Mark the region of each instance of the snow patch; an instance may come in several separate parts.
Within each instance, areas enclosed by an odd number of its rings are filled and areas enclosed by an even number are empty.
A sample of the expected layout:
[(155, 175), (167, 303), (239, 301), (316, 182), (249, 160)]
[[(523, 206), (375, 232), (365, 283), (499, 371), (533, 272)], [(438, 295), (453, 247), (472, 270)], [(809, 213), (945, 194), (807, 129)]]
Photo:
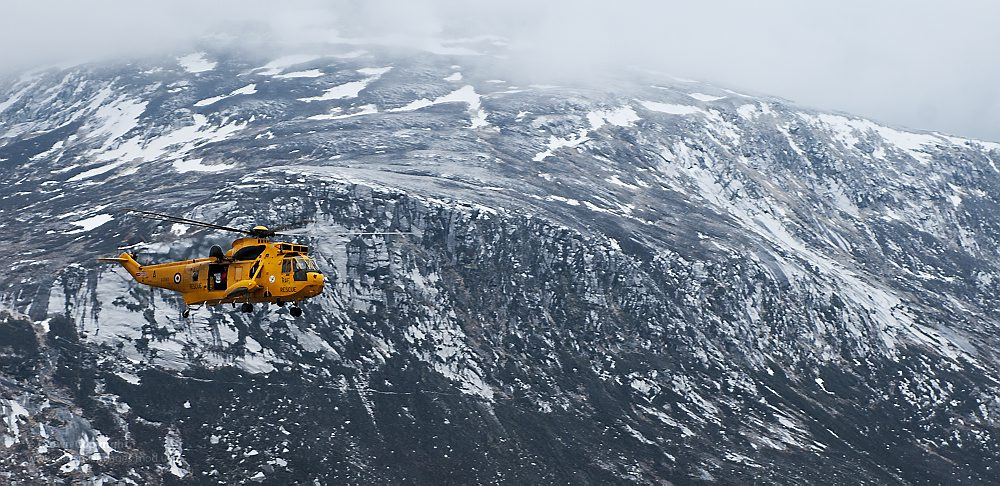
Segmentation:
[(354, 98), (358, 96), (362, 90), (366, 88), (370, 81), (367, 79), (364, 80), (354, 81), (334, 86), (325, 90), (323, 94), (316, 96), (303, 98), (299, 98), (300, 101), (308, 102), (321, 101), (326, 101), (339, 99)]
[(889, 144), (897, 147), (922, 163), (927, 163), (931, 162), (931, 156), (924, 151), (927, 145), (947, 143), (948, 140), (936, 135), (907, 132), (880, 125), (869, 120), (848, 118), (840, 115), (823, 114), (813, 115), (799, 112), (798, 116), (814, 127), (818, 127), (830, 133), (838, 140), (848, 147), (853, 147), (859, 143), (860, 137), (869, 134), (875, 134)]
[(642, 443), (649, 445), (653, 445), (657, 444), (654, 441), (650, 440), (638, 431), (629, 425), (624, 423), (624, 427), (627, 432)]
[(378, 113), (377, 105), (372, 104), (367, 104), (355, 108), (355, 111), (340, 114), (341, 109), (337, 108), (333, 113), (309, 116), (308, 119), (315, 120), (330, 120), (351, 118), (352, 117)]
[(746, 120), (751, 121), (762, 115), (773, 115), (774, 113), (768, 104), (763, 103), (758, 106), (757, 104), (746, 104), (742, 105), (737, 108), (737, 114), (742, 118)]
[[(30, 157), (30, 160), (35, 161), (48, 159), (57, 152), (58, 152), (63, 148), (64, 144), (64, 140), (60, 140), (53, 144), (51, 148), (43, 152)], [(58, 161), (61, 156), (56, 157), (55, 161)], [(1, 162), (7, 159), (0, 159)]]
[(702, 102), (711, 102), (721, 100), (726, 98), (726, 96), (715, 96), (697, 92), (692, 93), (688, 93), (688, 96)]
[(251, 120), (242, 123), (234, 122), (215, 127), (210, 126), (206, 115), (193, 114), (194, 125), (185, 126), (152, 139), (145, 140), (140, 136), (133, 137), (121, 143), (118, 147), (95, 155), (96, 160), (114, 160), (109, 164), (98, 167), (72, 177), (67, 182), (73, 182), (85, 179), (110, 171), (134, 160), (150, 161), (169, 155), (171, 159), (180, 159), (196, 148), (206, 144), (223, 140), (247, 126)]
[(272, 76), (282, 73), (286, 68), (301, 64), (322, 58), (324, 56), (314, 55), (300, 54), (281, 57), (251, 71), (259, 75)]
[(828, 390), (825, 386), (825, 382), (822, 378), (818, 377), (813, 381), (827, 394), (833, 395), (833, 393)]
[(90, 231), (114, 219), (110, 214), (99, 214), (88, 218), (74, 222), (70, 222), (70, 224), (81, 227), (79, 229), (66, 232), (66, 234), (76, 234)]
[(121, 378), (128, 383), (134, 385), (139, 385), (141, 381), (140, 377), (134, 374), (126, 372), (116, 372), (115, 374)]
[(371, 83), (378, 79), (385, 73), (392, 69), (391, 67), (386, 67), (382, 68), (365, 68), (359, 69), (356, 71), (367, 76), (367, 77), (361, 80), (349, 82), (334, 86), (325, 90), (323, 94), (313, 97), (299, 98), (300, 101), (308, 102), (319, 101), (326, 101), (340, 99), (355, 98)]
[(590, 140), (588, 136), (588, 131), (584, 129), (581, 129), (576, 136), (571, 136), (565, 139), (561, 139), (551, 135), (547, 145), (547, 149), (536, 154), (531, 160), (535, 162), (541, 162), (546, 158), (553, 155), (556, 150), (565, 147), (576, 147)]
[(164, 443), (165, 455), (170, 473), (179, 478), (183, 478), (189, 474), (187, 461), (183, 457), (182, 441), (178, 430), (174, 427), (170, 427), (164, 439)]
[(404, 106), (388, 110), (390, 112), (399, 112), (414, 111), (423, 108), (435, 105), (454, 102), (468, 103), (471, 116), (471, 124), (469, 128), (474, 129), (488, 125), (486, 112), (481, 109), (481, 97), (471, 85), (466, 85), (446, 95), (431, 100), (427, 99), (421, 99), (415, 100)]
[(636, 191), (641, 189), (639, 186), (627, 183), (621, 180), (617, 174), (613, 176), (605, 179), (607, 182)]
[(356, 71), (367, 76), (381, 76), (394, 69), (390, 66), (386, 67), (368, 68), (361, 68)]
[(220, 172), (232, 169), (237, 166), (234, 164), (220, 164), (206, 165), (202, 163), (203, 159), (201, 158), (195, 158), (197, 159), (177, 160), (173, 162), (173, 166), (176, 171), (180, 173), (193, 172)]
[(170, 228), (170, 233), (179, 236), (183, 236), (190, 229), (190, 225), (186, 225), (177, 223), (173, 223)]
[(256, 93), (256, 83), (252, 83), (233, 91), (228, 94), (213, 97), (201, 100), (195, 103), (194, 106), (199, 107), (210, 105), (227, 98), (238, 95), (247, 95)]
[(639, 102), (642, 106), (651, 111), (676, 115), (688, 115), (700, 113), (704, 113), (704, 111), (698, 107), (650, 101), (639, 100)]
[(984, 141), (982, 140), (956, 137), (943, 134), (937, 132), (933, 132), (933, 135), (950, 141), (955, 145), (963, 147), (970, 146), (986, 151), (995, 150), (1000, 150), (1000, 143)]
[(631, 106), (625, 106), (617, 108), (599, 111), (592, 111), (587, 114), (587, 119), (594, 131), (607, 123), (613, 125), (621, 127), (628, 127), (634, 125), (635, 122), (641, 119)]
[(4, 112), (7, 109), (18, 101), (23, 97), (25, 93), (38, 84), (38, 79), (33, 82), (27, 84), (11, 95), (4, 101), (0, 103), (0, 113)]
[(758, 116), (759, 112), (758, 107), (754, 104), (745, 104), (737, 107), (737, 112), (740, 117), (746, 120), (752, 120)]
[(281, 78), (285, 79), (290, 78), (312, 78), (324, 76), (325, 74), (324, 72), (318, 69), (310, 69), (310, 70), (290, 72), (290, 73), (277, 74), (272, 77), (277, 78)]
[(545, 200), (550, 201), (562, 202), (571, 206), (580, 206), (580, 201), (576, 199), (568, 198), (563, 197), (554, 195), (549, 195), (545, 197)]
[(202, 52), (198, 52), (177, 58), (178, 64), (187, 71), (191, 73), (199, 73), (213, 70), (217, 65), (217, 63), (206, 58), (206, 54)]
[(236, 360), (240, 367), (252, 373), (269, 373), (275, 370), (274, 366), (270, 363), (269, 358), (275, 357), (269, 349), (265, 349), (255, 340), (251, 337), (246, 337), (245, 346), (246, 352), (242, 358)]
[(6, 400), (0, 398), (0, 415), (2, 415), (3, 420), (6, 430), (3, 436), (3, 443), (4, 447), (9, 448), (19, 441), (20, 428), (19, 426), (21, 417), (27, 419), (30, 415), (27, 410), (15, 399)]
[(112, 102), (98, 108), (95, 116), (102, 124), (91, 132), (97, 134), (106, 134), (107, 138), (103, 146), (108, 147), (116, 140), (140, 125), (138, 119), (145, 111), (148, 102), (128, 99), (123, 96)]

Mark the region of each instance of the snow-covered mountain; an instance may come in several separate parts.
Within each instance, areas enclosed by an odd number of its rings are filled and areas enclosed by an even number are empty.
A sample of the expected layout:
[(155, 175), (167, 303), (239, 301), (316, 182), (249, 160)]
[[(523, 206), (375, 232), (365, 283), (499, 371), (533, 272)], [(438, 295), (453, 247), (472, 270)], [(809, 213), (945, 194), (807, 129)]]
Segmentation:
[[(352, 45), (349, 50), (278, 57), (210, 51), (139, 61), (41, 70), (0, 80), (0, 237), (10, 265), (0, 276), (0, 477), (2, 482), (181, 483), (700, 483), (991, 483), (1000, 459), (1000, 398), (997, 309), (1000, 292), (1000, 144), (896, 128), (666, 76), (630, 73), (577, 86), (536, 85), (493, 68), (495, 40), (477, 39), (426, 52)], [(201, 309), (183, 320), (178, 296), (136, 285), (122, 270), (94, 262), (129, 245), (144, 263), (201, 257), (233, 235), (127, 217), (124, 207), (138, 207), (233, 226), (309, 221), (303, 235), (327, 276), (327, 289), (296, 319), (278, 307)], [(404, 230), (413, 236), (340, 237), (346, 230)]]

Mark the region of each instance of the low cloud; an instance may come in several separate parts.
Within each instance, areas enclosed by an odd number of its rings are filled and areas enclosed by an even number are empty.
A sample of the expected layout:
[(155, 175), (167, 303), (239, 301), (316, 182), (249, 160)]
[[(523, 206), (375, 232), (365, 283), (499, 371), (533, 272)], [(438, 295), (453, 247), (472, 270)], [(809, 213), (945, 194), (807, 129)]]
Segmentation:
[(0, 69), (10, 71), (36, 65), (178, 52), (215, 39), (229, 38), (233, 44), (280, 50), (344, 37), (389, 38), (414, 46), (425, 40), (492, 34), (509, 39), (511, 52), (504, 66), (526, 75), (587, 79), (627, 67), (639, 67), (782, 97), (807, 106), (867, 116), (888, 124), (1000, 141), (1000, 65), (993, 60), (1000, 38), (995, 22), (1000, 16), (1000, 2), (973, 0), (951, 3), (903, 0), (802, 2), (793, 0), (673, 2), (653, 1), (532, 1), (480, 2), (453, 0), (402, 1), (299, 1), (141, 2), (110, 0), (99, 2), (16, 2), (6, 5), (0, 24)]

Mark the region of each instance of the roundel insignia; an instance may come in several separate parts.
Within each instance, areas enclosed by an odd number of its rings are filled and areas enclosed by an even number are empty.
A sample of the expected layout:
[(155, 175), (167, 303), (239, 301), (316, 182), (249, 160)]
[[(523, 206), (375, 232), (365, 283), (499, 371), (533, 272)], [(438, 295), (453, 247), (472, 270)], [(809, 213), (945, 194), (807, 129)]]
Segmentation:
[(181, 274), (179, 273), (175, 273), (173, 280), (175, 284), (179, 284), (181, 281)]
[(269, 282), (272, 283), (276, 282), (274, 281), (276, 280), (274, 275), (271, 275), (269, 278)]

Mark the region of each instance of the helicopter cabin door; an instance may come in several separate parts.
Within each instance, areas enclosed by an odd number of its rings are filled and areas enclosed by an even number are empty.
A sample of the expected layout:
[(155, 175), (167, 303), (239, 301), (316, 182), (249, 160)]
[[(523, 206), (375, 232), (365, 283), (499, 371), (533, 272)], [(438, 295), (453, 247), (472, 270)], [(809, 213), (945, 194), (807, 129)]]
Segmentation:
[(208, 290), (211, 291), (226, 290), (228, 287), (228, 264), (209, 264), (209, 271)]

